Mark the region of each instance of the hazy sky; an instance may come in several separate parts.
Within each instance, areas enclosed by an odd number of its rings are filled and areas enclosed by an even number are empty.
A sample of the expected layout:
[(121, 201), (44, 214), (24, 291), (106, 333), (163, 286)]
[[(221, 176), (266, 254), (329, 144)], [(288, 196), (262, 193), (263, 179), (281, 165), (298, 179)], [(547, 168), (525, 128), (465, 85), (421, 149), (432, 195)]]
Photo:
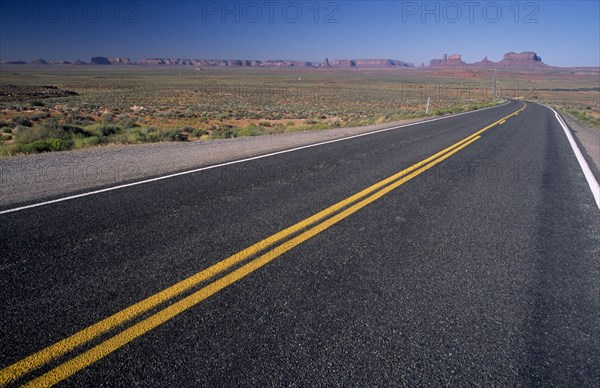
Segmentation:
[(153, 57), (236, 59), (281, 59), (321, 61), (325, 58), (385, 58), (405, 60), (418, 65), (448, 53), (460, 53), (466, 62), (478, 61), (484, 56), (494, 61), (500, 60), (505, 52), (536, 51), (547, 64), (558, 66), (600, 66), (600, 2), (596, 0), (582, 1), (287, 1), (160, 1), (105, 1), (67, 0), (19, 1), (1, 0), (0, 5), (0, 58), (6, 60), (43, 58), (48, 60), (69, 59), (89, 60), (91, 56), (129, 57), (134, 60)]

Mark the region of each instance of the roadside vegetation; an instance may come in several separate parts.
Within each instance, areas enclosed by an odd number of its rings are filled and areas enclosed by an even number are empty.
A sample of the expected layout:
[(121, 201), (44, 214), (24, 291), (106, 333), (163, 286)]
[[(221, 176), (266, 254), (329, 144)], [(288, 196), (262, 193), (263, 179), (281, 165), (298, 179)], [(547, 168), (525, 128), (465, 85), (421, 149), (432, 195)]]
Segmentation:
[(560, 111), (565, 112), (576, 118), (576, 119), (593, 129), (600, 130), (600, 114), (593, 111), (591, 105), (583, 109), (576, 109), (572, 107), (566, 107), (561, 105), (559, 106), (554, 106), (554, 108)]
[[(442, 78), (417, 72), (345, 72), (309, 71), (301, 74), (294, 70), (268, 71), (208, 70), (200, 71), (165, 68), (160, 70), (71, 68), (40, 72), (34, 68), (17, 68), (25, 70), (19, 73), (3, 71), (0, 86), (0, 156), (59, 151), (114, 144), (127, 144), (169, 141), (197, 141), (320, 130), (332, 128), (378, 124), (458, 113), (500, 104), (489, 95), (489, 73), (475, 75), (481, 82), (477, 88), (456, 89), (457, 78)], [(599, 119), (591, 115), (598, 107), (592, 107), (589, 113), (573, 108), (576, 116), (597, 125)], [(425, 114), (427, 97), (431, 97), (429, 111)], [(453, 89), (440, 89), (444, 84), (453, 85)], [(473, 83), (473, 75), (469, 75), (469, 81)]]
[(209, 125), (174, 127), (148, 126), (138, 122), (135, 118), (125, 115), (116, 120), (109, 116), (97, 118), (75, 114), (65, 115), (53, 115), (49, 112), (37, 113), (28, 110), (22, 115), (13, 116), (9, 121), (0, 121), (0, 155), (4, 156), (70, 150), (110, 144), (129, 144), (168, 141), (190, 141), (233, 138), (247, 136), (271, 135), (303, 131), (325, 130), (329, 128), (359, 126), (444, 115), (474, 110), (493, 105), (497, 102), (483, 102), (478, 104), (470, 103), (431, 111), (427, 114), (423, 111), (412, 110), (386, 113), (388, 114), (349, 116), (346, 120), (336, 119), (334, 115), (313, 119), (270, 120), (243, 120), (248, 122), (243, 126), (221, 119)]

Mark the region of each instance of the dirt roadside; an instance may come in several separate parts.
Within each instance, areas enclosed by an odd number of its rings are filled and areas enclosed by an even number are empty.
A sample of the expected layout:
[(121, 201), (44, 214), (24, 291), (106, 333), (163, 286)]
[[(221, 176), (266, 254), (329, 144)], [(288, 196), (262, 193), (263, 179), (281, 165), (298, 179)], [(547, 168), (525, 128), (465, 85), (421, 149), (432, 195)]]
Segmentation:
[(0, 159), (0, 207), (9, 207), (87, 191), (198, 168), (302, 146), (341, 138), (405, 124), (428, 120), (429, 118), (366, 126), (292, 133), (184, 143), (171, 142), (130, 145), (116, 145), (61, 152), (9, 157)]
[[(427, 120), (423, 119), (349, 128), (339, 128), (321, 131), (301, 132), (278, 135), (249, 137), (186, 143), (158, 143), (101, 147), (72, 151), (21, 156), (0, 159), (0, 206), (8, 207), (115, 185), (250, 157), (316, 143), (374, 131), (385, 128)], [(596, 178), (600, 180), (600, 130), (590, 128), (567, 113), (561, 112), (577, 141)]]
[(565, 120), (577, 142), (584, 156), (597, 180), (600, 181), (600, 129), (593, 128), (578, 120), (573, 116), (566, 112), (560, 110), (560, 113)]

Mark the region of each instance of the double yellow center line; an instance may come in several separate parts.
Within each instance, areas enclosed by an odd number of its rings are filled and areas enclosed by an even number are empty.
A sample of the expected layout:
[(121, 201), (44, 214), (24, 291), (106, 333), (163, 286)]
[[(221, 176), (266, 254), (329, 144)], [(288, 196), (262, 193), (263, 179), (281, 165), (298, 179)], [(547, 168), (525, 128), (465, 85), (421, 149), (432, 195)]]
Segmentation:
[(28, 382), (25, 386), (49, 386), (58, 383), (167, 321), (235, 282), (243, 278), (293, 248), (344, 219), (398, 187), (448, 158), (481, 138), (482, 133), (524, 110), (526, 103), (522, 108), (502, 118), (443, 150), (297, 223), (191, 276), (68, 337), (33, 354), (11, 365), (0, 371), (0, 386), (3, 386), (66, 354), (167, 301), (173, 299), (203, 282), (252, 257), (258, 256), (235, 270), (213, 281), (187, 296), (123, 330), (95, 346), (55, 367), (39, 377)]

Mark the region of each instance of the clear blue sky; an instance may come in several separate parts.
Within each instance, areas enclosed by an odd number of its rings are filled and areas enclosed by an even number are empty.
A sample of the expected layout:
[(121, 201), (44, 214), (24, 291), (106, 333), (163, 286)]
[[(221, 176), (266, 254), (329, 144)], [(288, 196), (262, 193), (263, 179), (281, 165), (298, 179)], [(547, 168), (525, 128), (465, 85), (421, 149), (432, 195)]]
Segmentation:
[(69, 59), (89, 60), (91, 56), (129, 57), (134, 60), (153, 57), (236, 59), (281, 59), (321, 61), (325, 58), (387, 58), (403, 60), (419, 64), (447, 53), (460, 53), (466, 62), (478, 61), (484, 56), (494, 61), (500, 60), (505, 52), (537, 51), (545, 63), (556, 66), (600, 66), (600, 2), (596, 0), (574, 1), (368, 1), (180, 1), (131, 1), (45, 0), (41, 1), (1, 0), (0, 5), (0, 58), (6, 60), (43, 58), (48, 60)]

